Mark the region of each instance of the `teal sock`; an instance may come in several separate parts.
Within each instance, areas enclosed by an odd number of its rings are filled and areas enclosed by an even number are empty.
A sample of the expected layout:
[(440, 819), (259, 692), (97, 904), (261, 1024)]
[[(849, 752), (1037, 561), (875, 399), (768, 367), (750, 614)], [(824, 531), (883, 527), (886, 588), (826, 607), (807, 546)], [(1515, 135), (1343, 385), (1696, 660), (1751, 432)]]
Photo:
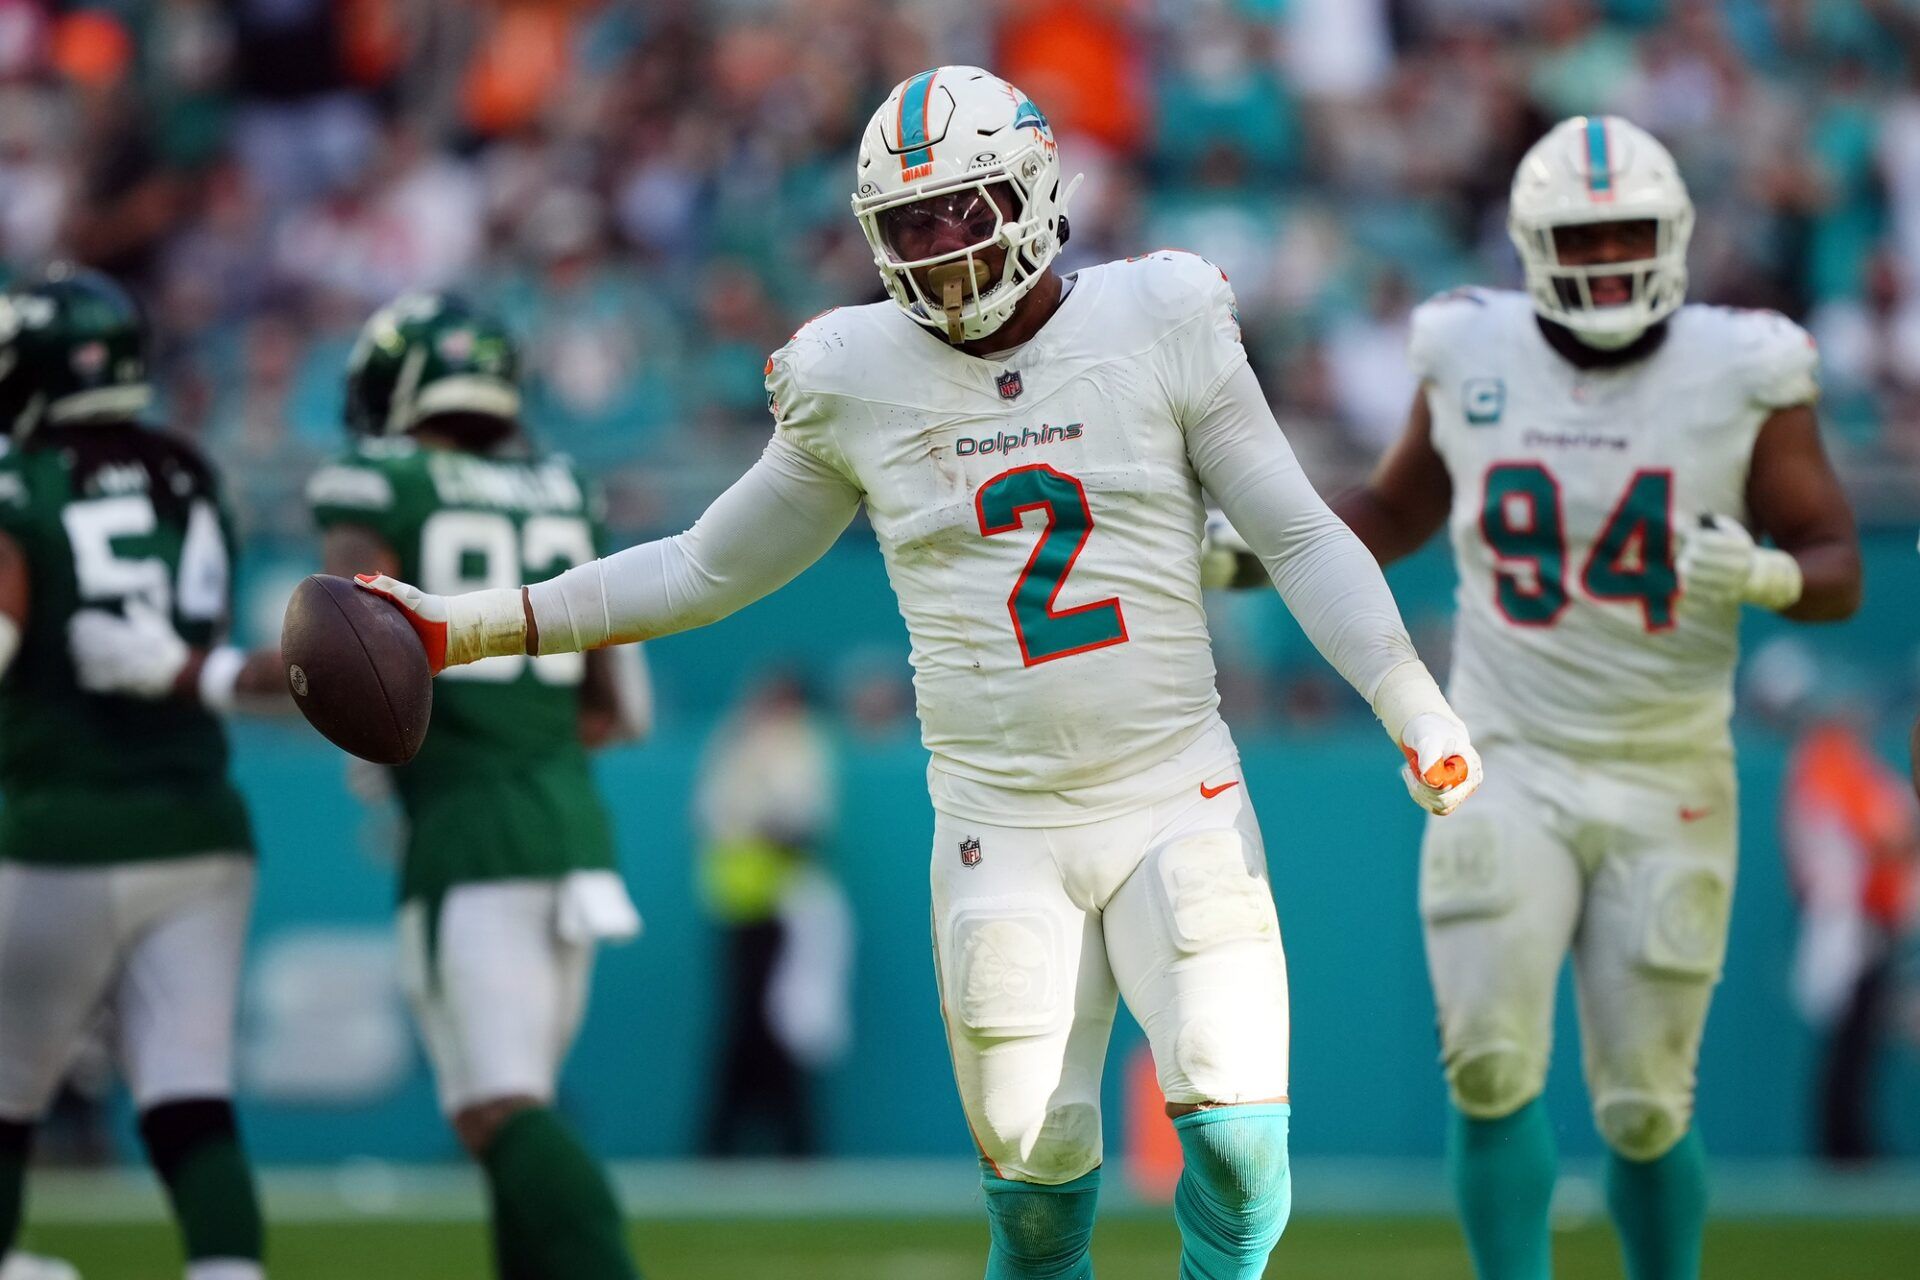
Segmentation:
[(1702, 1245), (1707, 1207), (1707, 1184), (1704, 1148), (1696, 1132), (1691, 1130), (1675, 1145), (1655, 1160), (1636, 1161), (1610, 1151), (1606, 1171), (1607, 1203), (1620, 1236), (1628, 1280), (1697, 1280), (1701, 1273)]
[(31, 1125), (8, 1121), (0, 1121), (0, 1259), (4, 1259), (16, 1240), (23, 1215), (26, 1165), (30, 1153), (33, 1130)]
[(1047, 1185), (1006, 1180), (991, 1173), (983, 1164), (982, 1184), (986, 1194), (991, 1241), (985, 1280), (1092, 1280), (1093, 1271), (1089, 1253), (1100, 1183), (1099, 1168), (1065, 1184)]
[(165, 1185), (189, 1262), (208, 1260), (257, 1262), (263, 1257), (264, 1229), (251, 1170), (242, 1148), (231, 1104), (226, 1099), (208, 1098), (162, 1103), (141, 1114), (140, 1129), (150, 1160)]
[(637, 1280), (637, 1271), (626, 1249), (622, 1216), (601, 1167), (550, 1108), (531, 1108), (513, 1115), (495, 1136), (483, 1159), (495, 1216), (494, 1231), (500, 1274), (507, 1280)]
[(1478, 1280), (1548, 1280), (1551, 1275), (1550, 1210), (1557, 1165), (1556, 1146), (1543, 1102), (1537, 1097), (1509, 1116), (1481, 1121), (1455, 1111), (1449, 1148), (1455, 1196)]
[(1283, 1103), (1219, 1107), (1185, 1114), (1173, 1121), (1185, 1154), (1185, 1167), (1176, 1189), (1175, 1214), (1183, 1239), (1180, 1280), (1259, 1280), (1291, 1214), (1291, 1186), (1288, 1152), (1289, 1105)]

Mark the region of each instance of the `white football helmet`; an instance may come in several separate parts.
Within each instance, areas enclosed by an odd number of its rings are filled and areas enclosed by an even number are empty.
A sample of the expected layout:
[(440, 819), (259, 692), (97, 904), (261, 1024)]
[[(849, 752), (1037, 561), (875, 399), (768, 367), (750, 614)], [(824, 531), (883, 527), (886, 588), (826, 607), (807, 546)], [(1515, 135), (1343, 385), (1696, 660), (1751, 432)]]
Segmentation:
[[(1046, 118), (1024, 93), (993, 74), (973, 66), (944, 66), (917, 74), (894, 88), (862, 134), (852, 206), (891, 297), (911, 319), (958, 342), (983, 338), (1001, 327), (1059, 251), (1066, 234), (1066, 205), (1080, 177), (1062, 189), (1056, 141)], [(934, 197), (963, 198), (975, 194), (982, 236), (966, 247), (913, 258), (896, 246), (903, 209)], [(976, 255), (998, 244), (1008, 250), (1000, 278), (993, 281)], [(917, 269), (949, 267), (938, 297), (931, 297), (912, 273)], [(1011, 212), (992, 198), (995, 186), (1008, 188)]]
[[(1618, 116), (1596, 116), (1565, 119), (1534, 144), (1522, 159), (1512, 184), (1508, 227), (1537, 313), (1568, 328), (1594, 347), (1613, 348), (1627, 345), (1682, 304), (1687, 286), (1686, 252), (1696, 216), (1689, 195), (1670, 152), (1651, 134)], [(1553, 231), (1560, 226), (1651, 220), (1658, 231), (1654, 257), (1628, 262), (1578, 266), (1561, 264)], [(1590, 286), (1597, 277), (1626, 276), (1632, 289), (1625, 304), (1595, 305)]]

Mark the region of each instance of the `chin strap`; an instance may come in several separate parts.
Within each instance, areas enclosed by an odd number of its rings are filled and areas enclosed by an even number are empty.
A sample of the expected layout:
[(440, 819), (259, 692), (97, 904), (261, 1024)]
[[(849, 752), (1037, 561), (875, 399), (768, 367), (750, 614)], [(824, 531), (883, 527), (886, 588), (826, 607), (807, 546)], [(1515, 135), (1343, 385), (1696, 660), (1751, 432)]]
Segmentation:
[(965, 339), (961, 313), (966, 301), (965, 292), (970, 285), (976, 298), (987, 283), (988, 269), (983, 261), (970, 257), (962, 261), (944, 264), (930, 268), (927, 280), (939, 297), (939, 304), (945, 316), (948, 340), (957, 345)]
[(1621, 331), (1586, 330), (1575, 328), (1569, 328), (1575, 337), (1585, 345), (1599, 351), (1612, 352), (1618, 351), (1633, 344), (1645, 333), (1644, 329)]
[(1619, 367), (1647, 357), (1661, 346), (1668, 332), (1668, 318), (1663, 318), (1636, 334), (1628, 341), (1616, 347), (1604, 347), (1592, 341), (1595, 335), (1577, 332), (1537, 314), (1536, 322), (1547, 341), (1560, 355), (1578, 368), (1586, 369)]

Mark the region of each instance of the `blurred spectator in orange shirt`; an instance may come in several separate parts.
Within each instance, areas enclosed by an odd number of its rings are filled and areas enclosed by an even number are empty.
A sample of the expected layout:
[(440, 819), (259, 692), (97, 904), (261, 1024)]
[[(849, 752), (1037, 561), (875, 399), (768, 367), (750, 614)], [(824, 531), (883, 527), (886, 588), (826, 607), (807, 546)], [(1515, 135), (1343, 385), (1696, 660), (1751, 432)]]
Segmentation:
[(1143, 40), (1142, 5), (1135, 0), (1037, 0), (1006, 6), (997, 28), (994, 70), (1019, 87), (1046, 111), (1057, 135), (1091, 139), (1118, 153), (1138, 153), (1147, 139), (1152, 93), (1151, 72)]
[(467, 125), (481, 136), (497, 136), (511, 133), (528, 125), (560, 94), (568, 77), (574, 12), (581, 5), (564, 0), (495, 0), (484, 19), (477, 48), (462, 81), (462, 106)]
[(1797, 1005), (1825, 1039), (1817, 1099), (1819, 1154), (1835, 1162), (1861, 1162), (1874, 1157), (1872, 1110), (1874, 1066), (1890, 1020), (1893, 963), (1901, 938), (1913, 929), (1920, 906), (1920, 840), (1914, 798), (1903, 778), (1875, 753), (1847, 717), (1829, 714), (1815, 719), (1800, 737), (1790, 759), (1784, 805), (1784, 849), (1803, 916), (1792, 981)]

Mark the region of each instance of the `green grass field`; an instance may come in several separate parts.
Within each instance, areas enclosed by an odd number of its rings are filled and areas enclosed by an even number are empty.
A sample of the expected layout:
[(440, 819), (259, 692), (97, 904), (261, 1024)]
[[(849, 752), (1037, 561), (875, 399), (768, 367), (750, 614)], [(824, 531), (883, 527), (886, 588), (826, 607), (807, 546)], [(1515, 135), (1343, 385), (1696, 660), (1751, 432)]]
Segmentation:
[[(984, 1226), (962, 1220), (851, 1220), (652, 1222), (634, 1227), (635, 1246), (649, 1280), (978, 1280), (984, 1265)], [(1711, 1229), (1705, 1276), (1730, 1280), (1903, 1280), (1920, 1274), (1920, 1221), (1867, 1222), (1720, 1223)], [(270, 1263), (273, 1280), (483, 1280), (488, 1275), (483, 1228), (475, 1224), (368, 1223), (285, 1225), (273, 1231)], [(1267, 1274), (1289, 1280), (1470, 1280), (1461, 1245), (1451, 1223), (1429, 1219), (1325, 1218), (1293, 1222)], [(72, 1259), (88, 1280), (150, 1280), (179, 1273), (171, 1233), (161, 1225), (79, 1225), (41, 1226), (29, 1232), (29, 1246)], [(1176, 1273), (1177, 1242), (1169, 1219), (1120, 1218), (1100, 1224), (1095, 1253), (1100, 1280), (1170, 1280)], [(1608, 1230), (1598, 1225), (1556, 1236), (1557, 1280), (1613, 1280), (1622, 1274)]]

